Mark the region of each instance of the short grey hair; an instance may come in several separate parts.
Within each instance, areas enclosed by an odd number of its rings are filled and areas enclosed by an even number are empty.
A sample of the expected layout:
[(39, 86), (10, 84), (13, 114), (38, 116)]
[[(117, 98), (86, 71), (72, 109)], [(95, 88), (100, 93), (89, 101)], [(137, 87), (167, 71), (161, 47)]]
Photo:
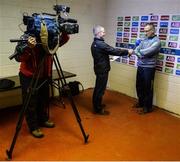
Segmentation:
[(151, 22), (148, 23), (147, 22), (145, 26), (150, 26), (153, 31), (155, 32), (155, 25)]
[(93, 32), (94, 36), (98, 36), (97, 35), (102, 29), (103, 28), (104, 30), (104, 27), (99, 25), (97, 25), (93, 27)]

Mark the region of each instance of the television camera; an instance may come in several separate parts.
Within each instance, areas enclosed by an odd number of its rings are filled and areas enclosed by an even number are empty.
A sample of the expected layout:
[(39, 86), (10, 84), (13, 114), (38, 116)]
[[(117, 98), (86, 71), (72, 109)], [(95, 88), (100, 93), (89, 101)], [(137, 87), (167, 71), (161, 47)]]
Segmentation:
[[(49, 23), (51, 26), (49, 30), (52, 30), (52, 28), (56, 31), (53, 32), (61, 33), (61, 32), (65, 32), (68, 34), (74, 34), (79, 32), (79, 25), (77, 24), (77, 20), (69, 18), (64, 18), (61, 15), (62, 12), (66, 17), (69, 16), (66, 14), (70, 12), (70, 7), (68, 7), (64, 5), (55, 5), (53, 9), (56, 11), (56, 16), (55, 14), (45, 13), (40, 14), (36, 13), (33, 13), (32, 16), (29, 16), (23, 15), (23, 22), (27, 27), (27, 32), (31, 33), (36, 35), (39, 29), (39, 25), (41, 22), (41, 21), (45, 20), (45, 22), (48, 27)], [(50, 31), (52, 32), (54, 31)]]
[[(27, 42), (28, 35), (36, 37), (37, 42), (43, 45), (43, 47), (48, 53), (52, 54), (56, 52), (59, 46), (59, 42), (60, 36), (63, 32), (67, 34), (75, 34), (79, 32), (79, 26), (76, 19), (67, 18), (70, 11), (70, 7), (68, 7), (64, 5), (54, 5), (53, 9), (56, 11), (56, 14), (46, 13), (33, 13), (32, 16), (28, 16), (28, 15), (24, 13), (23, 16), (23, 23), (26, 27), (25, 35), (27, 33), (27, 37), (26, 37), (22, 39), (11, 39), (10, 42)], [(9, 57), (10, 60), (14, 58), (16, 54), (14, 54)], [(60, 16), (63, 13), (65, 17)]]

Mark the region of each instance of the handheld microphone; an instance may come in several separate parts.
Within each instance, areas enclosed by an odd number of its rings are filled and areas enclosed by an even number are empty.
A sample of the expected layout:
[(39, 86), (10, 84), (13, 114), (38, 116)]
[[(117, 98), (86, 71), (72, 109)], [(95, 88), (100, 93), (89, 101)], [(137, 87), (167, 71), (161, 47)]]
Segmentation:
[[(135, 51), (136, 47), (138, 47), (140, 45), (141, 41), (141, 39), (136, 39), (134, 47), (132, 48), (133, 50), (133, 54), (135, 54), (134, 49)], [(129, 58), (131, 55), (128, 55)]]
[[(136, 48), (136, 46), (137, 48), (140, 44), (142, 40), (141, 39), (137, 39), (135, 42), (134, 51)], [(139, 57), (135, 52), (134, 54)]]
[(140, 45), (141, 41), (141, 39), (137, 39), (135, 43), (135, 45), (134, 49)]

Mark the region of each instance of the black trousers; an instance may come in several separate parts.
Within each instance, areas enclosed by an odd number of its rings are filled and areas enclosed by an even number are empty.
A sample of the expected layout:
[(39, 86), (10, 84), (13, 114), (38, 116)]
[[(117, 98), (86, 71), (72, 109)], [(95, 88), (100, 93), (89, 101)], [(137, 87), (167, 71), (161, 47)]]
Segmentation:
[(108, 72), (104, 73), (96, 74), (96, 81), (94, 90), (93, 95), (93, 105), (94, 111), (97, 111), (101, 109), (102, 100), (106, 87), (108, 79)]
[(155, 72), (155, 68), (138, 67), (137, 71), (136, 82), (136, 88), (138, 99), (139, 104), (143, 107), (144, 111), (147, 112), (152, 110), (153, 96), (153, 88)]
[[(26, 110), (25, 115), (28, 126), (31, 132), (32, 130), (38, 129), (40, 124), (48, 120), (48, 115), (49, 97), (49, 85), (48, 81), (41, 85), (45, 79), (39, 79), (38, 84), (35, 90), (34, 90), (30, 99), (29, 105)], [(27, 77), (20, 72), (19, 74), (21, 86), (22, 86), (22, 92), (23, 106), (27, 96), (30, 91), (30, 84), (32, 79), (31, 77)]]

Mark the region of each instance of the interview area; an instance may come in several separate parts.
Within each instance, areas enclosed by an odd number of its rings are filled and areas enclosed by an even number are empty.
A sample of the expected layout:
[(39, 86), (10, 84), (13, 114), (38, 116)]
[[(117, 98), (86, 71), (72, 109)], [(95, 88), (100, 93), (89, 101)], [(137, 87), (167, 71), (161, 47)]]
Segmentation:
[(176, 0), (153, 0), (149, 1), (137, 0), (76, 0), (72, 1), (58, 0), (15, 0), (11, 1), (0, 1), (0, 124), (0, 160), (31, 161), (128, 161), (180, 161), (180, 142), (179, 138), (180, 132), (180, 20), (179, 8), (180, 2)]

